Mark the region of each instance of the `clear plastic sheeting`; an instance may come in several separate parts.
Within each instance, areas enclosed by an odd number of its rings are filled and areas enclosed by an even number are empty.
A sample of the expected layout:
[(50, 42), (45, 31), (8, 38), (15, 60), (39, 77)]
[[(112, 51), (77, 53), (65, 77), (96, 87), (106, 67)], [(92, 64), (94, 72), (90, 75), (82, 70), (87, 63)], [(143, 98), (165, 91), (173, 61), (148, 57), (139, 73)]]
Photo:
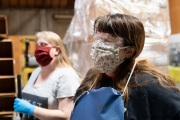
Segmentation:
[(89, 54), (90, 52), (91, 47), (93, 31), (93, 27), (94, 21), (96, 17), (105, 15), (109, 13), (113, 14), (114, 13), (122, 13), (132, 15), (137, 17), (143, 22), (145, 29), (147, 39), (148, 38), (154, 38), (160, 40), (162, 40), (170, 34), (170, 27), (169, 20), (168, 7), (167, 0), (77, 0), (75, 1), (74, 12), (74, 16), (67, 31), (63, 40), (64, 43), (67, 47), (70, 58), (73, 63), (74, 68), (75, 68), (81, 77), (84, 77), (87, 71), (93, 64), (92, 60)]
[(138, 58), (139, 59), (147, 59), (149, 63), (150, 62), (153, 66), (159, 67), (157, 68), (167, 73), (168, 71), (169, 58), (168, 51), (169, 51), (168, 48), (168, 39), (166, 38), (162, 39), (146, 38), (144, 47), (142, 52)]

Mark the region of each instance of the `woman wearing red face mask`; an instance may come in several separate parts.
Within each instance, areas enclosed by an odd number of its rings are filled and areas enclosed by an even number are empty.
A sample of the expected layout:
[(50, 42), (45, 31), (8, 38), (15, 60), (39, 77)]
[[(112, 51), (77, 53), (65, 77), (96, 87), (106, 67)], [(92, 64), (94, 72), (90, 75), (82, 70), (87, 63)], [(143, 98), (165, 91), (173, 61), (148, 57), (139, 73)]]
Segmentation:
[(23, 114), (22, 120), (37, 120), (35, 119), (49, 120), (54, 119), (52, 120), (60, 119), (64, 120), (69, 119), (70, 114), (73, 107), (73, 97), (79, 85), (79, 78), (77, 74), (73, 69), (68, 58), (64, 47), (60, 37), (55, 33), (48, 31), (44, 31), (36, 33), (36, 48), (35, 53), (36, 61), (39, 63), (40, 67), (36, 68), (34, 72), (32, 73), (27, 85), (23, 88), (22, 93), (22, 99), (16, 98), (14, 102), (14, 110)]

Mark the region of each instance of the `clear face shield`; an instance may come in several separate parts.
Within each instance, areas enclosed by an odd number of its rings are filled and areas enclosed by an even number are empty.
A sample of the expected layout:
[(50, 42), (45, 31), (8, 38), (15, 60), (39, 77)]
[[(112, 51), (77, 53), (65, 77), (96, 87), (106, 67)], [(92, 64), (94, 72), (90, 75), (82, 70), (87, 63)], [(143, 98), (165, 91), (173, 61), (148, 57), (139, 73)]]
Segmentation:
[(108, 33), (98, 32), (96, 33), (95, 33), (93, 37), (94, 41), (100, 40), (104, 40), (102, 41), (106, 42), (118, 45), (119, 47), (123, 46), (123, 38), (118, 36), (119, 37), (116, 37)]

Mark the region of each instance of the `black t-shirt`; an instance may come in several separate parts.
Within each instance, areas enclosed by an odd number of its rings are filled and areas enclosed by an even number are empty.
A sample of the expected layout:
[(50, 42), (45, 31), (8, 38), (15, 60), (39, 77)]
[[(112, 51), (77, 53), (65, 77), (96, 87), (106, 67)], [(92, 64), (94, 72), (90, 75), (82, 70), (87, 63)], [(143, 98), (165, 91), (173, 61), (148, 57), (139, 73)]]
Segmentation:
[(113, 85), (112, 78), (108, 77), (107, 75), (103, 73), (102, 78), (102, 80), (100, 82), (100, 87), (113, 87)]
[[(140, 84), (139, 85), (138, 87), (129, 87), (129, 94), (128, 98), (127, 109), (125, 117), (125, 120), (180, 120), (180, 92), (177, 90), (170, 88), (165, 88), (160, 85), (155, 78), (147, 74), (140, 74), (137, 79), (136, 84)], [(112, 88), (112, 81), (110, 77), (106, 76), (103, 75), (103, 79), (101, 81), (100, 86), (102, 87), (106, 87), (111, 86)], [(130, 81), (130, 83), (135, 83), (135, 81), (133, 77), (132, 77)]]

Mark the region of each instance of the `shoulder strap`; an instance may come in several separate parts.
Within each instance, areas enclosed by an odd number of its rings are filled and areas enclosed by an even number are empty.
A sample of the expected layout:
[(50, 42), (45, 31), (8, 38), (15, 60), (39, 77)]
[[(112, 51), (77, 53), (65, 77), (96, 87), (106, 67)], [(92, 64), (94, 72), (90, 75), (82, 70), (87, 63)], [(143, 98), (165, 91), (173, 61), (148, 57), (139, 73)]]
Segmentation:
[(132, 69), (127, 81), (127, 82), (124, 88), (123, 92), (121, 96), (124, 96), (125, 91), (129, 82), (131, 77), (136, 65), (136, 60), (135, 62)]
[(93, 82), (91, 86), (88, 91), (92, 89), (97, 80), (99, 76), (99, 74)]

